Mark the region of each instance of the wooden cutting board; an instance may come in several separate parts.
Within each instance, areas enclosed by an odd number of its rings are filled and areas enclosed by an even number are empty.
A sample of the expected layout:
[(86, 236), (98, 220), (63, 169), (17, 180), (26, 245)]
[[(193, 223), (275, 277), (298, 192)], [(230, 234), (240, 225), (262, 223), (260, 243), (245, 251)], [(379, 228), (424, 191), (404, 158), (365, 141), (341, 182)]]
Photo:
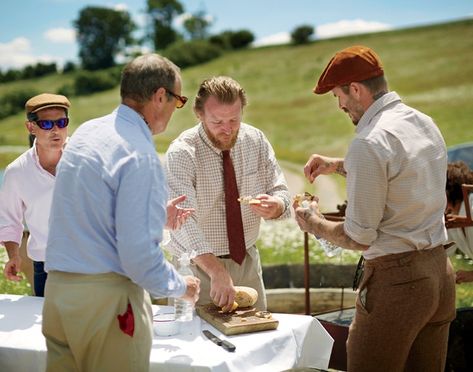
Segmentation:
[(231, 335), (261, 331), (266, 330), (272, 330), (278, 328), (279, 321), (273, 318), (270, 312), (265, 312), (266, 314), (257, 311), (253, 308), (242, 308), (230, 313), (222, 313), (219, 307), (218, 307), (213, 304), (196, 306), (196, 311), (199, 316), (226, 335)]

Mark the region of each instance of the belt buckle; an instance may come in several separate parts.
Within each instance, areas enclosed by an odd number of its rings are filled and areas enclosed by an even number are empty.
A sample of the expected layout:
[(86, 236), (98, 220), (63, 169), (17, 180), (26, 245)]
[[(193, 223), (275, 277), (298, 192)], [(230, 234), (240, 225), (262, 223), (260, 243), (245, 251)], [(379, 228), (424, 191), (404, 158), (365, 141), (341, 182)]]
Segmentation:
[(365, 261), (363, 256), (361, 256), (358, 262), (355, 273), (353, 281), (353, 291), (355, 291), (357, 290), (363, 276), (364, 270), (364, 261)]

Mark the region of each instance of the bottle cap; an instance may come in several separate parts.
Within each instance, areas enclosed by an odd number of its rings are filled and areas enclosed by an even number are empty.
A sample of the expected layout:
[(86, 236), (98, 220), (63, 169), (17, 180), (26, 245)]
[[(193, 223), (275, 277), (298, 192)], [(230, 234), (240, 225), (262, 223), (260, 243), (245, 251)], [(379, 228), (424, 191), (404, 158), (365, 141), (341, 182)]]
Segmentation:
[(190, 253), (186, 252), (181, 253), (180, 257), (178, 259), (180, 266), (189, 266), (190, 264), (191, 259), (195, 258), (196, 256), (196, 251), (194, 250), (193, 249)]

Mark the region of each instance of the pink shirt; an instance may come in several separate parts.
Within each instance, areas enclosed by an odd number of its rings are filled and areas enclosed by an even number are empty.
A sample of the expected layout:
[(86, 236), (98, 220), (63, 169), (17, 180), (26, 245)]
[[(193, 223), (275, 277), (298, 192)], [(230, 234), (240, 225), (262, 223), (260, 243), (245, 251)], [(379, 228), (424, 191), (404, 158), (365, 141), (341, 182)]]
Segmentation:
[(44, 261), (48, 232), (48, 223), (54, 185), (55, 177), (41, 167), (35, 145), (7, 166), (4, 175), (3, 183), (0, 189), (0, 242), (11, 241), (21, 244), (24, 227), (23, 220), (31, 233), (27, 243), (27, 254), (33, 261)]

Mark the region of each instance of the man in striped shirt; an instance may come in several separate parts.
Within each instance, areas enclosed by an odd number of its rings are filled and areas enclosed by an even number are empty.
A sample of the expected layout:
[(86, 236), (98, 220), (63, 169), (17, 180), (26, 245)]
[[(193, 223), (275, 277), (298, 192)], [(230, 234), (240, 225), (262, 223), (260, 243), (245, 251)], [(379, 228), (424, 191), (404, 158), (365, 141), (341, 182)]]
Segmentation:
[[(166, 157), (166, 170), (171, 198), (177, 195), (187, 195), (182, 206), (195, 209), (195, 213), (180, 230), (171, 232), (170, 250), (177, 256), (184, 252), (196, 251), (194, 272), (201, 281), (200, 304), (212, 302), (227, 309), (231, 308), (235, 295), (235, 285), (254, 287), (258, 292), (258, 301), (255, 306), (259, 309), (266, 309), (266, 301), (260, 260), (255, 244), (258, 236), (261, 219), (282, 219), (290, 216), (290, 197), (284, 176), (276, 160), (274, 152), (269, 142), (261, 131), (247, 124), (241, 122), (244, 108), (246, 104), (246, 95), (239, 83), (228, 77), (219, 76), (206, 80), (201, 84), (194, 103), (194, 110), (200, 121), (196, 126), (184, 132), (170, 145)], [(239, 204), (243, 224), (245, 255), (241, 263), (236, 262), (230, 257), (229, 240), (227, 235), (226, 212), (222, 153), (229, 149), (235, 172), (236, 180), (240, 197), (251, 196), (258, 200), (257, 204)]]

